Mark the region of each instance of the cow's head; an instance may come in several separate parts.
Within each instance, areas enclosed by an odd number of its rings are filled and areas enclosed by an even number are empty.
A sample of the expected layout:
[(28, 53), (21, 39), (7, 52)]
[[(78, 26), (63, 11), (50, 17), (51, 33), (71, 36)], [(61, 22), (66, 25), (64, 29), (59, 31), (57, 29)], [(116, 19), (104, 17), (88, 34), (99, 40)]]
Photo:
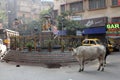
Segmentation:
[(75, 48), (72, 48), (71, 51), (72, 51), (72, 55), (74, 56), (78, 53), (77, 52)]

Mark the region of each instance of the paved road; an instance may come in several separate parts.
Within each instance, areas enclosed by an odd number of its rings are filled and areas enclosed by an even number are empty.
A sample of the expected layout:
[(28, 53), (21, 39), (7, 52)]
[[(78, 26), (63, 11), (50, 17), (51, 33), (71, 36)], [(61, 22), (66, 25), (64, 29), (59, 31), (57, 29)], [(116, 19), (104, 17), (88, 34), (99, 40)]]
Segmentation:
[(21, 64), (21, 66), (20, 67), (16, 67), (16, 64), (19, 64), (17, 63), (12, 63), (14, 62), (7, 63), (3, 62), (1, 63), (0, 61), (0, 80), (119, 80), (120, 78), (120, 52), (115, 52), (117, 53), (112, 53), (107, 59), (107, 63), (108, 63), (105, 68), (105, 70), (106, 71), (102, 72), (97, 71), (97, 67), (98, 67), (97, 61), (93, 61), (85, 65), (85, 71), (80, 73), (78, 71), (79, 67), (78, 64), (74, 63), (71, 64), (67, 66), (64, 66), (60, 68), (49, 69), (47, 68), (43, 65), (35, 65), (29, 64), (28, 66), (28, 64), (18, 63)]

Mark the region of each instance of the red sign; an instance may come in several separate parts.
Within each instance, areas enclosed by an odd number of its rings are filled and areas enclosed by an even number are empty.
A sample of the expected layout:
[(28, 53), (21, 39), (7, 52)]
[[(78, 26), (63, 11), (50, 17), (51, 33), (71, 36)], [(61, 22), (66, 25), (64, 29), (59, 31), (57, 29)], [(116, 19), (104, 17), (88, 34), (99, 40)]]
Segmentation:
[(118, 0), (118, 5), (120, 5), (120, 0)]

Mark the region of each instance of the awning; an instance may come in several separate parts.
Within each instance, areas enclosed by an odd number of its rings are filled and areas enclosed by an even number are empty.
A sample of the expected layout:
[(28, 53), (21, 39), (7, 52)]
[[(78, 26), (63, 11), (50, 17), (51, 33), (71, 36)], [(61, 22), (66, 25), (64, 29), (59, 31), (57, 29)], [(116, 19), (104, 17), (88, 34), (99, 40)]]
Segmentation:
[(99, 27), (95, 28), (87, 28), (83, 30), (83, 34), (102, 34), (106, 33), (106, 28), (104, 27)]

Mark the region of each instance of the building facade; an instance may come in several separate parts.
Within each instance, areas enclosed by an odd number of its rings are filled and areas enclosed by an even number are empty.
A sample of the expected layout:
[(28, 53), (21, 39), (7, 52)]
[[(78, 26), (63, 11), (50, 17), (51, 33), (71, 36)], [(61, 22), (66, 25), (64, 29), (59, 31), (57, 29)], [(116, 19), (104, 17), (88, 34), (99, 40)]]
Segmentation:
[(18, 8), (17, 9), (17, 17), (19, 18), (23, 18), (21, 17), (26, 18), (33, 20), (35, 20), (39, 18), (39, 15), (41, 10), (41, 6), (40, 2), (41, 4), (40, 0), (18, 0), (17, 3)]
[(17, 3), (16, 5), (17, 1), (16, 3), (17, 0), (6, 0), (7, 2), (6, 7), (6, 11), (8, 19), (8, 28), (12, 27), (12, 26), (14, 19), (18, 16), (16, 15), (17, 13)]
[[(0, 0), (0, 29), (4, 27), (7, 26), (5, 24), (9, 23), (7, 21), (7, 17), (6, 14), (7, 16), (6, 9), (6, 2), (7, 4), (6, 0)], [(5, 26), (2, 26), (4, 25), (5, 25)]]
[[(116, 23), (114, 22), (120, 23), (120, 0), (54, 0), (55, 6), (54, 11), (55, 9), (56, 13), (58, 13), (59, 16), (62, 12), (70, 11), (72, 13), (71, 18), (71, 20), (75, 20), (81, 22), (79, 23), (85, 26), (85, 28), (83, 32), (84, 35), (94, 35), (92, 36), (97, 37), (98, 35), (102, 36), (101, 35), (105, 36), (106, 32), (106, 25), (109, 23), (113, 22)], [(59, 6), (58, 4), (59, 2)]]
[(50, 7), (51, 3), (52, 2), (41, 2), (41, 0), (7, 0), (7, 5), (8, 19), (8, 24), (9, 22), (8, 26), (11, 27), (13, 26), (13, 21), (14, 23), (16, 19), (22, 20), (24, 22), (22, 23), (27, 23), (34, 20), (38, 20), (40, 17), (40, 12), (44, 10), (48, 10), (51, 6)]
[(38, 0), (7, 0), (7, 5), (8, 19), (8, 25), (10, 29), (12, 27), (14, 22), (15, 22), (16, 19), (21, 19), (25, 21), (23, 22), (27, 21), (25, 22), (32, 20), (38, 19), (39, 17), (40, 5), (40, 1)]
[[(70, 12), (74, 13), (75, 16), (81, 16), (82, 19), (85, 19), (94, 18), (106, 16), (110, 18), (113, 17), (118, 17), (120, 13), (119, 8), (120, 10), (120, 5), (119, 0), (54, 0), (54, 10), (58, 10), (59, 15), (61, 12), (68, 11), (72, 11)], [(116, 12), (116, 14), (113, 13)]]

